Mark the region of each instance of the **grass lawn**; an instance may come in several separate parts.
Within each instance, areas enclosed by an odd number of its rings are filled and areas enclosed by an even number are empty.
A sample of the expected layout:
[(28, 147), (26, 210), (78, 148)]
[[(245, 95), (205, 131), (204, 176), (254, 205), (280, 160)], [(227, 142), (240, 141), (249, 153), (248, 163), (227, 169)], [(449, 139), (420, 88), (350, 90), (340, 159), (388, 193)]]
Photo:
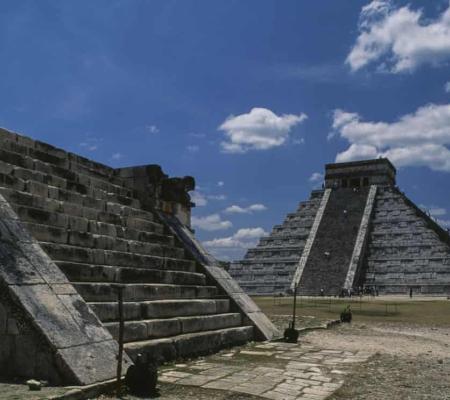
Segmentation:
[[(351, 306), (354, 322), (367, 323), (374, 323), (378, 322), (387, 323), (403, 323), (430, 326), (441, 326), (450, 327), (450, 300), (440, 299), (433, 300), (416, 298), (411, 299), (404, 297), (397, 298), (389, 297), (385, 299), (381, 296), (376, 298), (367, 297), (346, 299), (334, 298), (309, 298), (297, 297), (297, 316), (311, 316), (321, 320), (338, 319), (341, 312), (347, 305)], [(293, 297), (256, 297), (252, 298), (269, 317), (276, 315), (292, 315)]]

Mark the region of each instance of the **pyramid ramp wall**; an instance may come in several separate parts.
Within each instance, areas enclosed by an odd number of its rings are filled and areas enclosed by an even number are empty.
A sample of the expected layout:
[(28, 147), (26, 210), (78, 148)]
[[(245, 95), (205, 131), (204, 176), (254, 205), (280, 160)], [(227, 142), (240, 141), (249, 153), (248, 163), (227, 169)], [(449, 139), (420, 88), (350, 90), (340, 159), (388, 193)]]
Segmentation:
[(444, 230), (395, 187), (385, 186), (378, 190), (370, 235), (370, 239), (366, 263), (365, 284), (376, 286), (381, 293), (397, 293), (406, 294), (412, 288), (415, 293), (432, 294), (450, 294), (450, 235)]
[[(191, 203), (184, 186), (191, 186), (189, 179), (168, 179), (158, 168), (145, 167), (117, 170), (20, 135), (1, 130), (0, 135), (0, 193), (17, 216), (21, 225), (35, 240), (34, 250), (45, 256), (71, 290), (70, 294), (87, 314), (74, 310), (84, 324), (91, 323), (87, 315), (94, 315), (92, 324), (101, 334), (89, 328), (94, 343), (110, 341), (113, 348), (102, 351), (110, 357), (115, 357), (115, 339), (118, 335), (118, 311), (112, 283), (124, 283), (125, 350), (133, 359), (138, 352), (148, 353), (162, 361), (215, 351), (225, 346), (244, 343), (256, 337), (267, 340), (276, 329), (265, 321), (247, 317), (249, 307), (258, 307), (249, 299), (247, 309), (232, 299), (229, 288), (220, 285), (216, 276), (210, 274), (202, 263), (158, 215), (154, 207), (186, 216)], [(48, 296), (31, 295), (34, 306), (28, 315), (24, 298), (10, 296), (16, 307), (25, 311), (31, 324), (39, 331), (38, 318)], [(82, 376), (73, 365), (72, 373), (63, 377), (65, 383), (85, 384), (113, 377), (112, 370), (102, 375), (93, 368), (89, 377)], [(4, 342), (0, 342), (0, 354), (7, 353), (14, 358), (14, 350)], [(55, 347), (54, 339), (41, 331), (51, 349)], [(20, 274), (24, 266), (17, 261), (13, 266)], [(142, 180), (152, 179), (156, 178), (141, 190)], [(35, 283), (19, 283), (21, 287), (34, 288)], [(54, 293), (50, 286), (49, 295), (63, 296), (67, 293)], [(51, 317), (58, 321), (63, 308)], [(7, 358), (0, 358), (3, 368), (7, 368)], [(73, 355), (73, 362), (84, 359)], [(108, 361), (102, 363), (109, 366), (116, 363)], [(40, 269), (40, 259), (34, 268)], [(2, 276), (2, 283), (9, 282)], [(180, 192), (183, 204), (179, 204)], [(97, 354), (95, 348), (90, 354)]]
[(300, 203), (296, 212), (288, 214), (282, 224), (274, 226), (270, 235), (260, 239), (257, 247), (248, 250), (243, 260), (231, 264), (229, 271), (230, 274), (249, 295), (270, 295), (284, 293), (290, 290), (292, 280), (318, 211), (324, 191), (313, 191), (309, 200)]

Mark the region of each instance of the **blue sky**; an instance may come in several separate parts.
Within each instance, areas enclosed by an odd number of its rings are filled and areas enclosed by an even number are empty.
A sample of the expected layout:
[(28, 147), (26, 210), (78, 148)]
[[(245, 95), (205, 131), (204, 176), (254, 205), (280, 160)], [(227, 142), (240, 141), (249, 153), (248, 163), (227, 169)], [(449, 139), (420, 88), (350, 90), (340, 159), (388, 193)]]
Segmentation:
[(415, 202), (430, 209), (443, 225), (450, 226), (450, 83), (450, 13), (448, 1), (369, 1), (225, 0), (27, 1), (15, 0), (0, 3), (0, 125), (113, 166), (158, 163), (171, 176), (193, 175), (197, 182), (195, 221), (197, 235), (221, 259), (237, 258), (297, 206), (320, 181), (324, 163), (338, 161), (385, 155), (398, 167), (398, 184)]

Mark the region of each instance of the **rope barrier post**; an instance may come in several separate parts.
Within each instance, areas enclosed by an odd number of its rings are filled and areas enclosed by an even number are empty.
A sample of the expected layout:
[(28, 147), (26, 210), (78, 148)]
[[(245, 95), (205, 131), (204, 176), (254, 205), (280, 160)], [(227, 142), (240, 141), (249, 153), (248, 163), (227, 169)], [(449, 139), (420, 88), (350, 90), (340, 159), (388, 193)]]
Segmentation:
[(123, 360), (123, 350), (124, 328), (123, 303), (123, 291), (126, 285), (120, 284), (112, 284), (112, 288), (117, 291), (118, 306), (119, 326), (119, 335), (118, 339), (119, 349), (117, 359), (116, 382), (116, 392), (119, 397), (121, 393), (122, 362)]

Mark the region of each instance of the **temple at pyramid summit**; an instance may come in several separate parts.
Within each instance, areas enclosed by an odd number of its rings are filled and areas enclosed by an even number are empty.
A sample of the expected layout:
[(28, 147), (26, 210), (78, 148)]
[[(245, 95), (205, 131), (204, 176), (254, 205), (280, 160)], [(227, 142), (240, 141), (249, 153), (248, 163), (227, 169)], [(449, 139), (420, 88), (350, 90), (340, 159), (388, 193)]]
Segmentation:
[(261, 238), (257, 247), (248, 250), (243, 260), (231, 264), (229, 272), (246, 292), (253, 295), (259, 295), (292, 293), (295, 288), (300, 295), (339, 295), (364, 288), (382, 294), (405, 294), (411, 291), (416, 294), (437, 295), (450, 294), (450, 234), (407, 197), (396, 185), (396, 169), (388, 159), (381, 158), (374, 160), (326, 164), (323, 189), (312, 191), (309, 200), (300, 203), (296, 211), (288, 214), (281, 225), (275, 225), (269, 236)]
[(193, 177), (169, 178), (157, 164), (116, 169), (0, 128), (0, 377), (43, 379), (53, 384), (86, 385), (115, 378), (117, 365), (119, 320), (118, 292), (122, 290), (125, 352), (123, 370), (124, 374), (138, 354), (155, 363), (210, 353), (229, 346), (240, 345), (252, 340), (269, 340), (280, 335), (275, 327), (252, 300), (202, 247), (193, 235), (190, 225), (191, 204), (189, 193), (196, 186)]

